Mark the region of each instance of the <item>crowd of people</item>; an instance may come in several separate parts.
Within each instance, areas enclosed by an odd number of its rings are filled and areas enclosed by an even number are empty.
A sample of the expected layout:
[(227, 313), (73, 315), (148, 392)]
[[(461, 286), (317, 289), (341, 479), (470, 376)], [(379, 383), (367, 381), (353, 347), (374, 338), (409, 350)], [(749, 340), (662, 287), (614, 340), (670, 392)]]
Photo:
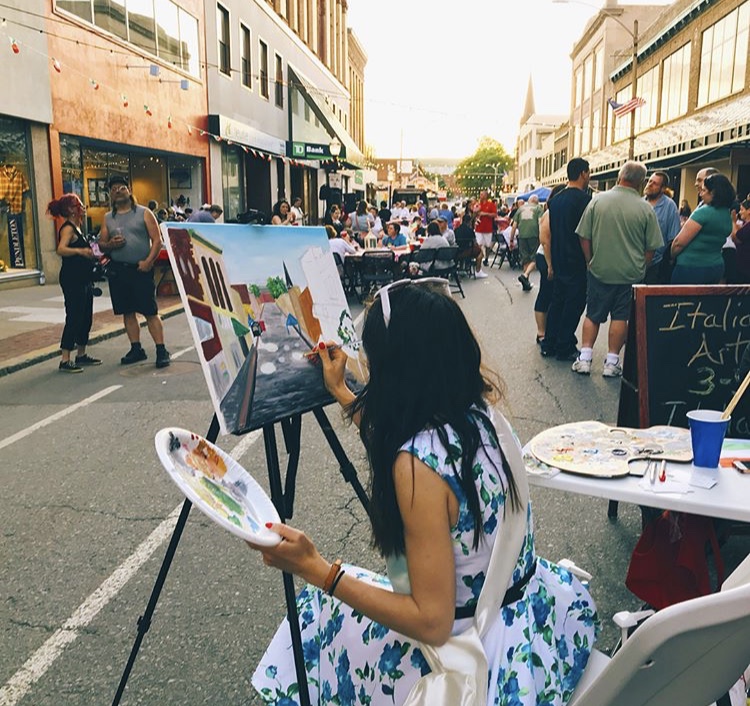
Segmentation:
[[(646, 165), (630, 160), (620, 169), (615, 187), (592, 198), (588, 188), (590, 173), (587, 161), (576, 157), (567, 164), (568, 183), (554, 190), (539, 221), (541, 250), (544, 254), (544, 271), (540, 268), (540, 293), (534, 310), (537, 317), (537, 339), (542, 355), (572, 362), (572, 371), (585, 376), (592, 372), (593, 347), (602, 324), (609, 320), (607, 353), (601, 375), (612, 379), (622, 376), (620, 353), (626, 341), (633, 283), (691, 285), (730, 283), (750, 283), (750, 228), (747, 224), (749, 201), (738, 202), (730, 180), (711, 166), (698, 171), (696, 181), (698, 204), (693, 211), (685, 200), (678, 209), (667, 172), (655, 171), (647, 178)], [(583, 315), (581, 348), (575, 333)]]

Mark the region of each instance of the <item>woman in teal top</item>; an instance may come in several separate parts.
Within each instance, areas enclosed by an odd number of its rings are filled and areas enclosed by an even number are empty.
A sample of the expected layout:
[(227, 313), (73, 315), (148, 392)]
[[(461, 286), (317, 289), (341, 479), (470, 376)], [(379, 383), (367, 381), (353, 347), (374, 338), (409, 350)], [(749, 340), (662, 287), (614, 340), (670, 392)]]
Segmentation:
[(722, 247), (732, 230), (732, 219), (730, 213), (730, 208), (736, 197), (734, 188), (725, 175), (715, 174), (706, 178), (700, 192), (702, 205), (693, 212), (673, 241), (671, 247), (671, 255), (676, 261), (671, 280), (671, 284), (718, 284), (723, 277), (724, 269), (722, 254)]

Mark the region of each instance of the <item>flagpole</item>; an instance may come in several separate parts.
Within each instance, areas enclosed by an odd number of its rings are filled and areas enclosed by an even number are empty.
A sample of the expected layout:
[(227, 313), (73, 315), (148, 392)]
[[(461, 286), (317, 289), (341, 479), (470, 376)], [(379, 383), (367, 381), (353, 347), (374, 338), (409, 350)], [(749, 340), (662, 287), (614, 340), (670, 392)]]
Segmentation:
[(637, 99), (637, 73), (638, 51), (638, 21), (636, 18), (633, 23), (633, 31), (632, 36), (633, 40), (632, 55), (632, 69), (631, 73), (632, 81), (632, 94), (633, 108), (630, 114), (630, 131), (628, 149), (628, 160), (634, 160), (635, 132), (635, 115), (636, 111), (635, 107)]

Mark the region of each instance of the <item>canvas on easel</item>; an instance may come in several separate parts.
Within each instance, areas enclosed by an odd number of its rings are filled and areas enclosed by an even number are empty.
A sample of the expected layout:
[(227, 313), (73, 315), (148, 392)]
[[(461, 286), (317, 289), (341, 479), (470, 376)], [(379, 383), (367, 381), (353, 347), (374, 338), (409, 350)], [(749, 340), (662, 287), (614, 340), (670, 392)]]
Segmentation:
[(321, 371), (314, 357), (305, 356), (321, 340), (333, 340), (342, 346), (349, 357), (348, 371), (353, 381), (362, 381), (365, 368), (360, 359), (360, 344), (323, 227), (296, 227), (191, 223), (162, 223), (161, 229), (222, 433), (242, 433), (329, 404), (332, 400), (323, 383)]

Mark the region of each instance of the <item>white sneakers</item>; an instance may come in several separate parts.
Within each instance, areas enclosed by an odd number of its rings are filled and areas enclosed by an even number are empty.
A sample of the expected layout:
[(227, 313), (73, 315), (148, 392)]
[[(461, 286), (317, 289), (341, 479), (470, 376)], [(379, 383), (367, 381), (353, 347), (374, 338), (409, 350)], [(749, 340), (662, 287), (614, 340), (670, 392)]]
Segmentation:
[(605, 362), (603, 369), (602, 376), (610, 378), (621, 377), (623, 372), (621, 365), (617, 363), (611, 363)]
[(480, 279), (489, 277), (488, 276), (488, 274), (482, 270), (475, 272), (475, 278)]
[[(602, 376), (608, 378), (616, 378), (622, 376), (622, 366), (618, 363), (610, 363), (605, 361), (602, 372)], [(584, 360), (579, 357), (574, 362), (571, 367), (572, 371), (582, 375), (590, 375), (591, 372), (592, 360)]]

